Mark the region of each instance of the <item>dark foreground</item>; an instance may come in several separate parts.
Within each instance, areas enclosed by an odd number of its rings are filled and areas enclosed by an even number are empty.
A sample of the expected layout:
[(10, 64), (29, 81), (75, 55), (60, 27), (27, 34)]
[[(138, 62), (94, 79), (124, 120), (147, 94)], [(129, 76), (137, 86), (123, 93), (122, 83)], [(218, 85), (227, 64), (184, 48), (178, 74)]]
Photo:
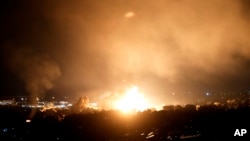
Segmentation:
[[(239, 107), (237, 109), (231, 108), (226, 108), (215, 106), (203, 106), (197, 111), (194, 106), (190, 105), (184, 108), (172, 109), (161, 111), (147, 111), (128, 116), (116, 111), (96, 111), (86, 110), (85, 113), (73, 113), (69, 110), (49, 110), (42, 112), (38, 110), (20, 108), (22, 107), (10, 106), (0, 107), (0, 141), (25, 140), (31, 140), (35, 141), (40, 140), (53, 141), (81, 141), (85, 140), (92, 141), (125, 141), (129, 140), (133, 141), (148, 140), (156, 141), (160, 140), (185, 141), (193, 141), (202, 140), (206, 141), (245, 140), (250, 140), (250, 110), (249, 106)], [(242, 136), (234, 136), (235, 132), (238, 128), (241, 134), (241, 129), (246, 129), (248, 133), (247, 133)], [(27, 121), (29, 118), (31, 122)]]

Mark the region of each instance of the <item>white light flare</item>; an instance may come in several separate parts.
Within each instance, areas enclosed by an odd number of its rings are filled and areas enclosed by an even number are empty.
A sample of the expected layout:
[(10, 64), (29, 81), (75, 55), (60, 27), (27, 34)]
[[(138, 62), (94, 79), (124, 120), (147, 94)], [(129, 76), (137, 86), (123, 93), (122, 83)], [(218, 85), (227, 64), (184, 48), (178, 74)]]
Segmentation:
[(149, 108), (149, 106), (145, 98), (142, 93), (139, 92), (138, 87), (134, 86), (130, 88), (125, 92), (124, 96), (117, 100), (115, 104), (115, 109), (119, 110), (125, 113), (129, 113), (135, 111), (143, 111)]
[(30, 123), (32, 121), (30, 119), (26, 119), (26, 123)]

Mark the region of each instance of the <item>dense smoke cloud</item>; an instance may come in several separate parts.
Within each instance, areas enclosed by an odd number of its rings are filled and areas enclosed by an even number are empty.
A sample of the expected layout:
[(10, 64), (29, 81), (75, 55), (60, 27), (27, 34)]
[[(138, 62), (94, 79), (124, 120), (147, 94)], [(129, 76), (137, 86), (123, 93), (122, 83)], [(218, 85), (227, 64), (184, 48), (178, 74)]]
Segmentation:
[[(91, 9), (81, 8), (80, 4), (76, 9), (72, 9), (76, 4), (61, 6), (55, 15), (55, 22), (63, 28), (61, 30), (66, 27), (73, 34), (72, 40), (74, 46), (73, 50), (80, 53), (71, 59), (78, 60), (75, 65), (78, 66), (72, 72), (77, 70), (83, 72), (88, 79), (86, 85), (96, 85), (102, 81), (107, 82), (111, 76), (111, 81), (118, 81), (117, 78), (122, 82), (124, 78), (130, 81), (138, 81), (143, 81), (148, 75), (164, 79), (169, 83), (179, 83), (187, 78), (191, 81), (210, 81), (206, 83), (214, 83), (216, 75), (224, 74), (225, 78), (239, 73), (242, 66), (242, 59), (249, 63), (249, 18), (244, 16), (244, 4), (239, 1), (195, 1), (138, 1), (125, 3), (124, 1), (114, 2), (92, 2), (81, 4), (91, 6)], [(134, 16), (129, 19), (123, 15), (133, 10)], [(67, 20), (71, 21), (70, 24)], [(83, 54), (83, 56), (78, 55)]]
[(26, 90), (31, 96), (33, 100), (37, 97), (46, 96), (44, 95), (46, 91), (47, 90), (52, 89), (54, 85), (53, 86), (53, 81), (55, 81), (61, 74), (61, 72), (59, 67), (53, 60), (52, 61), (48, 55), (40, 54), (36, 54), (31, 50), (27, 48), (14, 49), (12, 48), (7, 48), (5, 51), (5, 57), (9, 62), (8, 66), (12, 72), (18, 76), (25, 84)]
[[(130, 1), (126, 0), (107, 0), (87, 1), (74, 0), (70, 1), (21, 3), (27, 9), (17, 15), (23, 17), (25, 22), (21, 22), (21, 26), (14, 27), (13, 22), (21, 21), (13, 14), (6, 20), (10, 27), (5, 30), (8, 35), (16, 35), (6, 37), (8, 40), (13, 41), (18, 45), (32, 45), (41, 44), (41, 47), (31, 49), (37, 54), (41, 50), (56, 58), (56, 63), (61, 64), (61, 72), (63, 76), (57, 84), (58, 91), (63, 92), (74, 93), (80, 91), (94, 97), (98, 97), (106, 91), (116, 91), (129, 85), (136, 85), (145, 91), (147, 95), (155, 94), (158, 99), (163, 99), (174, 92), (193, 92), (237, 90), (249, 90), (248, 82), (250, 65), (250, 23), (249, 2), (246, 0), (237, 1), (233, 0), (208, 0), (204, 1), (196, 0), (187, 1), (181, 0), (134, 0)], [(40, 61), (45, 63), (37, 66), (44, 67), (49, 66), (48, 70), (52, 69), (50, 73), (37, 71), (36, 64), (30, 71), (43, 75), (51, 82), (60, 75), (59, 68), (52, 64), (48, 63), (47, 58), (42, 55), (45, 60), (36, 60), (34, 56), (34, 64)], [(39, 80), (28, 80), (37, 82), (35, 90), (28, 88), (29, 91), (33, 91), (50, 88), (52, 83), (47, 84), (45, 80)], [(23, 11), (21, 7), (17, 6), (17, 11)], [(27, 14), (29, 10), (36, 14)], [(36, 39), (32, 42), (29, 42), (31, 39)], [(15, 30), (20, 31), (17, 34)]]

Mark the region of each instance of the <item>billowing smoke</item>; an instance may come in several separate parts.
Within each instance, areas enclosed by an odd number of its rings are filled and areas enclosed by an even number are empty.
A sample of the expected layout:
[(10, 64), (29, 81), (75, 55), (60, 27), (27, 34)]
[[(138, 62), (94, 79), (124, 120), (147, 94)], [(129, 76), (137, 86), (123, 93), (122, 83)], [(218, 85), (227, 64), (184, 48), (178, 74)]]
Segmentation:
[(31, 49), (25, 48), (9, 48), (5, 50), (6, 60), (7, 58), (8, 62), (9, 67), (14, 74), (18, 75), (18, 76), (25, 84), (26, 91), (30, 94), (32, 102), (35, 102), (36, 98), (38, 98), (42, 96), (45, 96), (46, 90), (49, 90), (53, 88), (53, 81), (55, 81), (61, 74), (59, 66), (47, 55), (45, 54), (41, 54), (33, 52)]
[(75, 102), (72, 108), (73, 111), (76, 112), (81, 112), (87, 109), (88, 107), (89, 109), (89, 98), (86, 96), (83, 96), (79, 97), (77, 101), (76, 100), (76, 104)]
[(100, 108), (103, 109), (107, 110), (112, 109), (116, 108), (114, 106), (115, 102), (117, 102), (117, 100), (123, 96), (124, 96), (125, 92), (124, 94), (124, 91), (121, 91), (117, 92), (106, 92), (100, 96), (99, 105), (100, 103)]
[[(249, 90), (250, 77), (249, 73), (250, 65), (250, 21), (249, 0), (243, 0), (137, 0), (99, 0), (91, 1), (83, 0), (60, 1), (28, 2), (21, 2), (15, 5), (18, 12), (7, 11), (8, 15), (4, 19), (7, 25), (4, 32), (9, 40), (18, 46), (34, 46), (39, 45), (35, 50), (34, 55), (29, 49), (15, 54), (10, 64), (20, 64), (13, 69), (21, 71), (17, 74), (26, 82), (29, 93), (42, 93), (53, 86), (53, 82), (60, 74), (59, 68), (48, 56), (55, 57), (63, 73), (57, 88), (58, 92), (67, 93), (84, 92), (86, 96), (99, 97), (104, 91), (111, 91), (134, 84), (154, 98), (164, 101), (170, 97), (179, 97), (185, 101), (188, 97), (179, 95), (179, 93), (188, 93), (197, 94), (208, 90), (220, 92), (225, 91)], [(43, 50), (47, 56), (42, 53), (35, 56), (39, 50)]]
[[(201, 1), (197, 0), (186, 1), (176, 0), (178, 1), (167, 0), (151, 1), (140, 0), (131, 2), (118, 1), (98, 2), (79, 2), (78, 6), (74, 4), (62, 4), (52, 15), (59, 31), (66, 29), (65, 35), (73, 35), (70, 39), (70, 52), (78, 54), (71, 57), (69, 62), (71, 67), (67, 76), (73, 81), (67, 81), (72, 85), (81, 85), (90, 91), (96, 89), (111, 89), (118, 86), (124, 85), (124, 79), (128, 82), (135, 83), (144, 89), (149, 89), (148, 91), (161, 95), (175, 91), (194, 91), (198, 89), (203, 92), (211, 88), (212, 90), (223, 91), (234, 87), (236, 90), (242, 86), (235, 86), (234, 83), (240, 83), (236, 81), (246, 77), (248, 65), (246, 65), (250, 60), (250, 30), (249, 11), (243, 6), (250, 4), (245, 1), (223, 0), (218, 1), (214, 0)], [(82, 8), (87, 5), (90, 6), (90, 9)], [(123, 16), (129, 13), (134, 16)], [(79, 80), (79, 74), (82, 76)]]

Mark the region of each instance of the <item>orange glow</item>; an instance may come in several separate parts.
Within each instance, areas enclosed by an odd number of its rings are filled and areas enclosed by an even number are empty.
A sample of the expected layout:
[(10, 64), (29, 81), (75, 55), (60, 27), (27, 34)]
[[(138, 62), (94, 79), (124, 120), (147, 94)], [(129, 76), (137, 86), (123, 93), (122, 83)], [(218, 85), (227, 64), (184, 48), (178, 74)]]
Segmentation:
[(126, 18), (130, 18), (134, 16), (135, 15), (134, 12), (130, 11), (132, 12), (128, 12), (124, 15)]
[(139, 92), (138, 87), (134, 86), (126, 90), (126, 91), (123, 97), (122, 97), (116, 101), (115, 105), (115, 109), (119, 110), (125, 113), (129, 113), (135, 111), (141, 111), (145, 110), (149, 108), (149, 106), (145, 98), (142, 93)]

